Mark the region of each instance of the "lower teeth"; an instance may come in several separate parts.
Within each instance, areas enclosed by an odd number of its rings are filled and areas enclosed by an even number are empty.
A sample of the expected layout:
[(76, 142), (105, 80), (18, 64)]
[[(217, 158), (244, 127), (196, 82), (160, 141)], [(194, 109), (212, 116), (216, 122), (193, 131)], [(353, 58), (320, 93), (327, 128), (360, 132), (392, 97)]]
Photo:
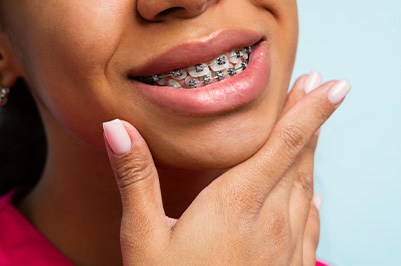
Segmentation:
[(164, 74), (135, 78), (138, 80), (145, 83), (153, 85), (166, 86), (177, 88), (191, 89), (201, 87), (227, 79), (240, 73), (245, 69), (246, 69), (249, 63), (249, 59), (252, 48), (247, 46), (246, 48), (230, 52), (229, 55), (223, 55), (213, 60), (208, 64), (200, 64), (184, 69), (178, 69), (168, 73)]

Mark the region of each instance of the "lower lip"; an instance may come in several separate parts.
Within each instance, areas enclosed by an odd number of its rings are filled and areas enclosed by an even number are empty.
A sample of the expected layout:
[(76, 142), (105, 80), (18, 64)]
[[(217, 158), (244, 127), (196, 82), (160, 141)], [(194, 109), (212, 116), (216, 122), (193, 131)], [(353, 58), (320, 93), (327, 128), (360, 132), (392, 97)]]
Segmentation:
[(264, 92), (268, 86), (270, 69), (269, 62), (268, 53), (265, 42), (259, 42), (251, 54), (249, 65), (244, 71), (234, 76), (216, 83), (210, 84), (206, 86), (192, 89), (180, 89), (164, 86), (155, 86), (147, 84), (134, 80), (131, 81), (134, 88), (146, 99), (157, 106), (165, 108), (176, 113), (191, 115), (209, 115), (218, 113), (231, 111), (247, 105), (257, 100)]

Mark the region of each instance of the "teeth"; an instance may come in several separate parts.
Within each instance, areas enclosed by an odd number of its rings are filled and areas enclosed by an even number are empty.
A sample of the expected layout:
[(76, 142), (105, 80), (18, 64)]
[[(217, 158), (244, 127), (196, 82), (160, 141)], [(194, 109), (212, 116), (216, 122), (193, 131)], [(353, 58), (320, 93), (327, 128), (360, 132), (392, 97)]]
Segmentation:
[(160, 75), (153, 75), (152, 78), (153, 81), (156, 82), (160, 81), (161, 77), (160, 79)]
[(240, 74), (243, 70), (242, 66), (242, 62), (241, 62), (237, 64), (236, 63), (235, 67), (237, 74)]
[(235, 64), (242, 62), (243, 59), (235, 57), (231, 57), (230, 59), (230, 63)]
[(194, 88), (198, 87), (201, 83), (201, 81), (199, 79), (191, 77), (187, 77), (185, 80), (185, 82), (186, 86), (190, 88)]
[(158, 85), (163, 86), (167, 84), (167, 79), (166, 78), (162, 78), (156, 82)]
[(223, 56), (221, 56), (212, 61), (211, 60), (210, 68), (214, 71), (221, 71), (230, 67), (232, 67), (231, 66), (228, 59), (224, 54)]
[(188, 73), (187, 72), (180, 69), (176, 70), (172, 72), (172, 77), (176, 80), (184, 80), (188, 75)]
[(203, 76), (203, 78), (202, 79), (205, 84), (207, 84), (211, 83), (213, 79), (211, 75), (210, 74)]
[(230, 68), (226, 71), (230, 74), (229, 75), (233, 76), (233, 75), (237, 74), (237, 70), (234, 68), (232, 67)]
[(176, 88), (182, 88), (181, 84), (176, 81), (177, 80), (170, 79), (167, 84), (168, 86)]
[(202, 65), (197, 65), (188, 69), (188, 72), (191, 77), (195, 77), (196, 78), (201, 77), (205, 75), (207, 75), (211, 73), (209, 68), (207, 64), (200, 64)]
[(224, 73), (221, 71), (217, 71), (216, 74), (217, 79), (221, 80), (225, 78), (225, 73)]
[(237, 49), (222, 55), (214, 59), (208, 63), (203, 63), (184, 69), (178, 69), (174, 70), (169, 73), (161, 74), (145, 77), (138, 77), (138, 80), (150, 84), (162, 86), (168, 86), (176, 88), (187, 88), (187, 89), (200, 87), (229, 78), (242, 72), (248, 65), (250, 52), (252, 51), (251, 47), (247, 47), (242, 49)]

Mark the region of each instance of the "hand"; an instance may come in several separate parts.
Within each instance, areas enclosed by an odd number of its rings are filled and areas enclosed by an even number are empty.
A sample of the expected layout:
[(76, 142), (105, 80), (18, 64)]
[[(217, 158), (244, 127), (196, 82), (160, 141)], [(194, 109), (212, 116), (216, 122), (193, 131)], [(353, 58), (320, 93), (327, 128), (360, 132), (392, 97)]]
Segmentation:
[(166, 217), (163, 207), (157, 171), (146, 143), (137, 130), (129, 123), (116, 120), (104, 125), (106, 144), (110, 160), (120, 191), (123, 208), (120, 239), (124, 265), (304, 265), (313, 265), (319, 236), (318, 215), (315, 207), (310, 208), (313, 191), (313, 156), (317, 141), (317, 131), (338, 106), (350, 89), (346, 81), (332, 81), (324, 84), (306, 96), (300, 97), (306, 77), (302, 77), (296, 84), (287, 101), (283, 115), (274, 128), (265, 145), (252, 157), (224, 173), (201, 192), (180, 218), (176, 220)]

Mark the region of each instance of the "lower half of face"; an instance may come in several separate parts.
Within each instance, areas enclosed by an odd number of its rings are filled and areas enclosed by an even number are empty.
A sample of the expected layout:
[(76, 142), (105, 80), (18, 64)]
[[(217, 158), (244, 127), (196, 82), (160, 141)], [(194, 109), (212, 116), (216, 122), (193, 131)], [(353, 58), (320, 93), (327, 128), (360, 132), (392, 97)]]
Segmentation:
[(151, 1), (117, 0), (57, 1), (44, 0), (40, 1), (16, 1), (5, 5), (12, 15), (22, 18), (16, 21), (8, 19), (14, 34), (9, 37), (15, 45), (25, 76), (39, 104), (68, 132), (99, 149), (105, 150), (101, 123), (116, 117), (130, 122), (139, 130), (147, 142), (157, 164), (165, 167), (191, 169), (225, 168), (235, 165), (253, 155), (266, 141), (280, 113), (286, 95), (294, 61), (297, 39), (297, 13), (295, 0), (225, 0), (216, 1), (196, 0), (190, 4), (186, 1), (175, 1), (175, 6), (169, 4), (157, 5)]

